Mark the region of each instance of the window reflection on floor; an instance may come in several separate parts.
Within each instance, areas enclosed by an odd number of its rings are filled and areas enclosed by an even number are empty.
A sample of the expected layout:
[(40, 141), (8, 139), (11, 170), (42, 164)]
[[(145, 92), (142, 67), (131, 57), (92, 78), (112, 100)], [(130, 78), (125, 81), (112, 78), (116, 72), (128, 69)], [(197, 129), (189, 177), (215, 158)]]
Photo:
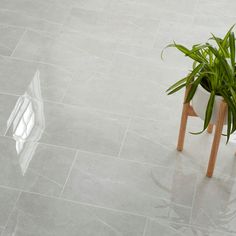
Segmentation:
[(37, 147), (38, 143), (37, 143), (40, 138), (45, 126), (44, 111), (41, 92), (40, 81), (40, 72), (41, 71), (37, 70), (31, 82), (26, 91), (18, 100), (7, 122), (7, 130), (11, 130), (12, 136), (16, 142), (16, 151), (19, 158), (19, 163), (24, 176), (31, 160)]

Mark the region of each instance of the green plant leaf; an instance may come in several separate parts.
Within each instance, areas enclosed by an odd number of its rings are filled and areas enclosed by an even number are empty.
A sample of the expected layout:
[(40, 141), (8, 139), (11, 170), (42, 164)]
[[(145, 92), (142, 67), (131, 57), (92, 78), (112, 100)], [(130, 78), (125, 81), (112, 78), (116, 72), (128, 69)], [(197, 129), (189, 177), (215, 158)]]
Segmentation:
[(208, 102), (205, 114), (204, 127), (204, 131), (207, 128), (210, 122), (212, 115), (213, 108), (215, 100), (215, 93), (216, 92), (212, 91)]
[(232, 123), (231, 115), (232, 116), (230, 107), (228, 107), (228, 116), (227, 131), (227, 138), (226, 143), (228, 143), (231, 133)]
[(223, 40), (222, 39), (222, 44), (224, 48), (227, 44), (228, 39), (231, 32), (235, 25), (234, 23), (234, 25), (230, 27), (230, 28), (226, 34)]
[(227, 52), (227, 48), (224, 48), (222, 45), (222, 40), (221, 40), (218, 38), (214, 36), (216, 35), (212, 34), (213, 38), (219, 47), (221, 52), (223, 53), (225, 57), (229, 57), (229, 53)]
[(230, 53), (231, 64), (232, 66), (233, 72), (235, 68), (235, 37), (233, 32), (231, 32), (229, 36)]
[(199, 76), (193, 83), (191, 86), (185, 101), (185, 103), (187, 103), (191, 101), (196, 91), (196, 90), (200, 83), (203, 77), (201, 76)]
[(217, 50), (217, 49), (210, 45), (208, 45), (209, 50), (212, 52), (219, 61), (221, 63), (222, 67), (224, 70), (224, 71), (230, 80), (231, 78), (232, 80), (232, 76), (233, 78), (231, 67), (230, 69), (229, 65), (226, 60), (225, 57), (224, 57), (221, 55), (220, 54)]
[(203, 59), (196, 54), (194, 54), (194, 51), (192, 54), (191, 50), (190, 50), (184, 46), (180, 44), (176, 44), (175, 42), (172, 44), (170, 44), (166, 46), (163, 50), (161, 55), (163, 56), (163, 51), (168, 48), (171, 47), (177, 48), (180, 51), (186, 55), (184, 56), (186, 56), (192, 59), (201, 63), (202, 62), (204, 62), (204, 59)]
[(170, 94), (174, 93), (185, 87), (189, 87), (189, 91), (184, 103), (191, 101), (196, 92), (197, 87), (200, 85), (210, 93), (210, 97), (205, 112), (205, 116), (203, 130), (194, 134), (201, 134), (207, 127), (211, 119), (214, 104), (215, 96), (220, 94), (226, 103), (227, 103), (229, 116), (228, 117), (228, 124), (226, 136), (228, 143), (231, 134), (236, 131), (236, 62), (235, 64), (236, 57), (235, 35), (233, 31), (234, 24), (228, 31), (223, 38), (218, 37), (213, 34), (209, 41), (203, 44), (194, 44), (191, 49), (189, 49), (183, 45), (175, 43), (166, 46), (175, 48), (181, 52), (187, 57), (193, 60), (192, 71), (184, 78), (178, 81), (170, 87), (167, 91)]
[(187, 80), (188, 76), (178, 81), (167, 89), (166, 92), (168, 92), (174, 89), (183, 83), (185, 83)]
[(170, 95), (178, 91), (184, 87), (186, 87), (186, 83), (184, 84), (182, 84), (169, 92), (168, 95)]

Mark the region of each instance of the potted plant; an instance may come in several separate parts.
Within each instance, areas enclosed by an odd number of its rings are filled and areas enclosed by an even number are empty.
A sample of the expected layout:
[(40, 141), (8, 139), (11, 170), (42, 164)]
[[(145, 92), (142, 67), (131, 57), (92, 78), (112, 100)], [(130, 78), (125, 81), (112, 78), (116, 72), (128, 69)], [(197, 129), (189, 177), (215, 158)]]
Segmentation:
[(184, 88), (190, 88), (185, 100), (185, 104), (191, 102), (194, 109), (198, 116), (204, 120), (203, 130), (197, 134), (201, 133), (207, 128), (210, 123), (215, 124), (217, 113), (219, 109), (219, 105), (222, 100), (227, 103), (228, 111), (225, 122), (227, 125), (227, 143), (229, 140), (230, 136), (236, 129), (236, 76), (235, 53), (235, 37), (232, 26), (223, 38), (218, 37), (212, 34), (212, 36), (206, 43), (193, 45), (191, 49), (188, 48), (180, 44), (174, 43), (167, 46), (166, 48), (173, 47), (177, 49), (189, 58), (193, 60), (193, 67), (190, 73), (184, 78), (178, 81), (167, 89), (168, 94), (172, 94)]

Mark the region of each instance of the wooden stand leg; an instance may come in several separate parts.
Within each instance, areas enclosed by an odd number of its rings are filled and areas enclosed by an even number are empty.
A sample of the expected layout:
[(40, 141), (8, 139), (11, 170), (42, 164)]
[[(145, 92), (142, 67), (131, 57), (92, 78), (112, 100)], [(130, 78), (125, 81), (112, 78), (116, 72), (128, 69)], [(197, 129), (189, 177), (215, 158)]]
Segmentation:
[(213, 124), (209, 124), (207, 130), (208, 133), (212, 133), (213, 129)]
[[(184, 103), (183, 106), (182, 112), (181, 121), (179, 132), (177, 148), (178, 151), (182, 151), (183, 149), (185, 136), (187, 123), (189, 107), (190, 105), (189, 103)], [(185, 92), (185, 96), (184, 101), (185, 102), (185, 100), (187, 96), (189, 89), (188, 87)]]
[(227, 109), (227, 105), (223, 100), (220, 105), (220, 107), (217, 119), (216, 126), (213, 143), (212, 145), (210, 157), (208, 165), (207, 173), (207, 177), (212, 177), (214, 170), (216, 159), (220, 142), (224, 121), (226, 114)]

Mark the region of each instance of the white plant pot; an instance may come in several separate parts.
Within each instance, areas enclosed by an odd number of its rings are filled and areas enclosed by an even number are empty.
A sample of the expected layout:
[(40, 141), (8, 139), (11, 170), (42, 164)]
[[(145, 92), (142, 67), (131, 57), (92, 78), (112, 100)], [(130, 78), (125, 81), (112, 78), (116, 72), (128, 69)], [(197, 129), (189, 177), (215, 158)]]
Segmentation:
[[(205, 119), (205, 114), (208, 102), (210, 97), (210, 93), (206, 90), (200, 85), (197, 88), (196, 92), (192, 100), (192, 105), (194, 110), (199, 117), (203, 120)], [(212, 116), (210, 123), (215, 124), (217, 120), (217, 117), (220, 106), (220, 104), (223, 99), (221, 96), (216, 95), (213, 109)], [(225, 119), (224, 124), (227, 124), (227, 114)]]

